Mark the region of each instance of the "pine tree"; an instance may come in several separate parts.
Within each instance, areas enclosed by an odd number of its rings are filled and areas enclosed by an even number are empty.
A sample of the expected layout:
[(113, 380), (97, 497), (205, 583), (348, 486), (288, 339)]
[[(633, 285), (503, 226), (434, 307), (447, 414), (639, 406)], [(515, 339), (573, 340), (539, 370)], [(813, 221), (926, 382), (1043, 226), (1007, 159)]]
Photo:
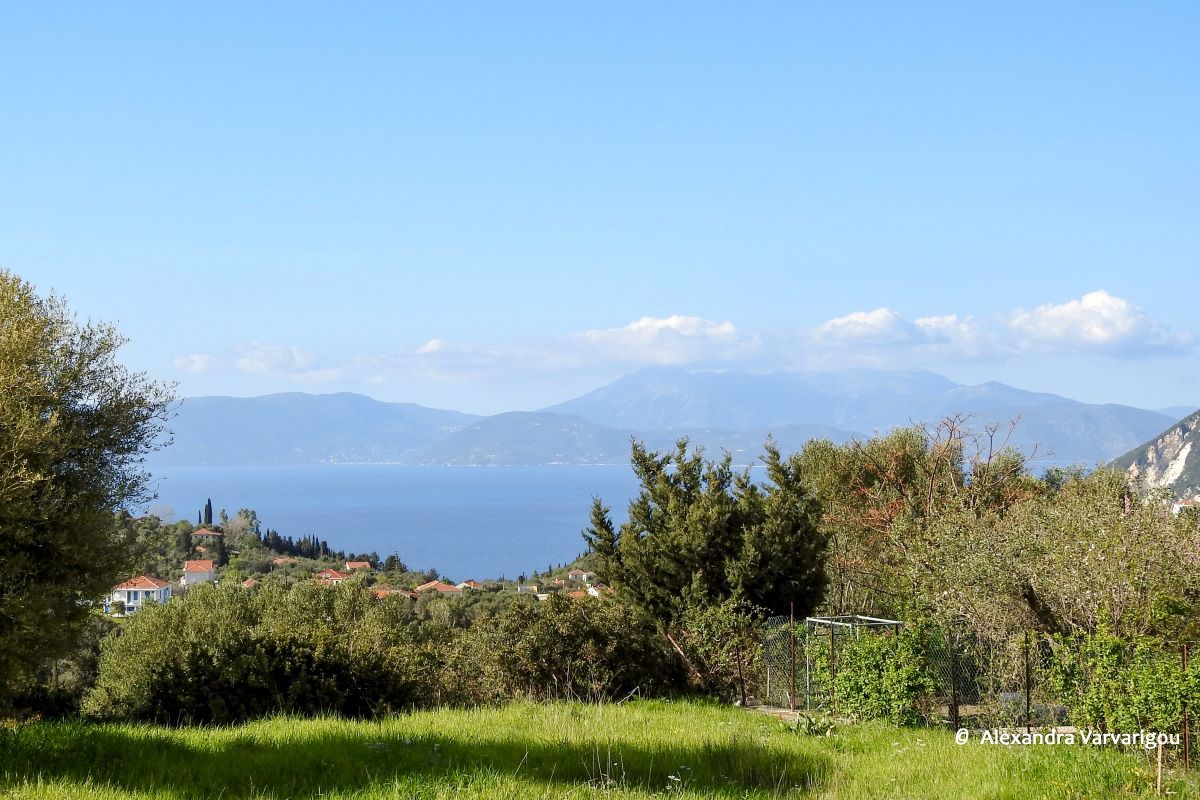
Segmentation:
[(587, 544), (590, 552), (596, 556), (595, 570), (600, 579), (611, 582), (619, 571), (618, 536), (609, 516), (609, 508), (603, 505), (599, 497), (594, 497), (591, 512), (591, 526), (583, 532), (583, 537)]

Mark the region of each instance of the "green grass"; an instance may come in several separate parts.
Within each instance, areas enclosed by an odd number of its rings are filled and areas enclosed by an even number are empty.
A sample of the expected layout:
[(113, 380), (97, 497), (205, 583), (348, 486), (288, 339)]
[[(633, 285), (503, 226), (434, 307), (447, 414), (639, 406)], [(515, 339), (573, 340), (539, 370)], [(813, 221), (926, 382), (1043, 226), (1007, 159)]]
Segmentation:
[[(788, 796), (827, 798), (1109, 798), (1153, 795), (1153, 773), (1147, 759), (1107, 750), (1065, 747), (1011, 748), (956, 744), (947, 732), (871, 725), (846, 727), (827, 737), (806, 736), (771, 718), (714, 704), (653, 701), (623, 705), (517, 704), (498, 709), (424, 711), (378, 721), (272, 719), (235, 727), (174, 729), (135, 724), (35, 723), (0, 733), (0, 797), (14, 800), (164, 798), (356, 798), (363, 800), (426, 798), (639, 798), (668, 795), (697, 798), (750, 798)], [(1190, 787), (1176, 778), (1169, 785), (1175, 797), (1186, 796)]]

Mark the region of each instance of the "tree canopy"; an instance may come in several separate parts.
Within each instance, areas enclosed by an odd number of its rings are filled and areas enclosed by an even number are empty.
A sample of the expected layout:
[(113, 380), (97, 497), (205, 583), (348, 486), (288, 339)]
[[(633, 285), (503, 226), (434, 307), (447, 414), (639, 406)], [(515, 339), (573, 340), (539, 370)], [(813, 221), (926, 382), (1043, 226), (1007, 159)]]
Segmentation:
[(690, 452), (686, 438), (679, 440), (675, 452), (659, 454), (634, 441), (630, 460), (642, 486), (639, 495), (629, 503), (629, 519), (617, 533), (600, 498), (594, 501), (591, 526), (583, 535), (597, 558), (599, 577), (612, 582), (629, 598), (668, 624), (681, 618), (689, 606), (708, 607), (731, 601), (774, 613), (786, 613), (794, 602), (796, 614), (807, 614), (820, 603), (826, 584), (824, 565), (825, 540), (819, 526), (818, 503), (805, 486), (797, 458), (785, 459), (769, 440), (763, 458), (767, 481), (761, 484), (752, 479), (750, 471), (735, 472), (729, 453), (717, 461), (705, 459), (702, 452)]
[(0, 270), (0, 695), (40, 663), (65, 651), (92, 603), (121, 578), (129, 562), (131, 545), (112, 523), (115, 509), (147, 498), (148, 476), (140, 466), (163, 432), (172, 399), (170, 389), (120, 365), (115, 355), (125, 341), (110, 324), (78, 323), (60, 297), (39, 297), (31, 285), (10, 272)]

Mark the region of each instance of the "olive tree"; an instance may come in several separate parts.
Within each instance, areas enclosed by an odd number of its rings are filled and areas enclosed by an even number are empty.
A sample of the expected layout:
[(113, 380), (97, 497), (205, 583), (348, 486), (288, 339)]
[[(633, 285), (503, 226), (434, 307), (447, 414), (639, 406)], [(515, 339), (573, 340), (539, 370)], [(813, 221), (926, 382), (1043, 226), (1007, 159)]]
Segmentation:
[(148, 498), (148, 476), (142, 468), (143, 457), (161, 440), (172, 399), (170, 389), (122, 366), (115, 356), (125, 341), (110, 324), (79, 323), (59, 297), (40, 297), (26, 280), (0, 269), (0, 695), (14, 688), (40, 664), (67, 652), (78, 628), (94, 604), (122, 575), (128, 564), (131, 543), (112, 524), (116, 509)]

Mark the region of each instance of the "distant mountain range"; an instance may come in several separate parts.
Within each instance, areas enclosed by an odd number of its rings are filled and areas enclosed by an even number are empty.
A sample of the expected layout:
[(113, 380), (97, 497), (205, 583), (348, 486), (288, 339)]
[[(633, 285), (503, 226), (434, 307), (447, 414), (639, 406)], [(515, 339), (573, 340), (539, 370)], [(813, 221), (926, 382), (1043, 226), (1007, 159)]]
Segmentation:
[(1171, 489), (1177, 497), (1200, 498), (1200, 410), (1196, 410), (1161, 433), (1112, 462), (1114, 466), (1127, 472), (1130, 476), (1141, 480), (1151, 487), (1165, 487)]
[(743, 463), (756, 459), (768, 434), (786, 451), (797, 450), (813, 437), (842, 442), (918, 422), (934, 423), (948, 414), (970, 414), (973, 427), (1021, 419), (1011, 443), (1046, 460), (1091, 465), (1110, 460), (1173, 424), (1175, 416), (1121, 405), (1096, 405), (992, 382), (970, 387), (926, 371), (853, 370), (817, 373), (692, 372), (675, 368), (643, 369), (582, 396), (536, 412), (511, 412), (485, 417), (403, 403), (389, 403), (354, 394), (317, 395), (290, 393), (249, 398), (199, 397), (184, 400), (172, 425), (175, 443), (153, 456), (153, 465), (228, 465), (350, 462), (480, 465), (625, 463), (634, 435), (652, 448), (668, 447), (681, 435), (715, 453), (725, 448)]

